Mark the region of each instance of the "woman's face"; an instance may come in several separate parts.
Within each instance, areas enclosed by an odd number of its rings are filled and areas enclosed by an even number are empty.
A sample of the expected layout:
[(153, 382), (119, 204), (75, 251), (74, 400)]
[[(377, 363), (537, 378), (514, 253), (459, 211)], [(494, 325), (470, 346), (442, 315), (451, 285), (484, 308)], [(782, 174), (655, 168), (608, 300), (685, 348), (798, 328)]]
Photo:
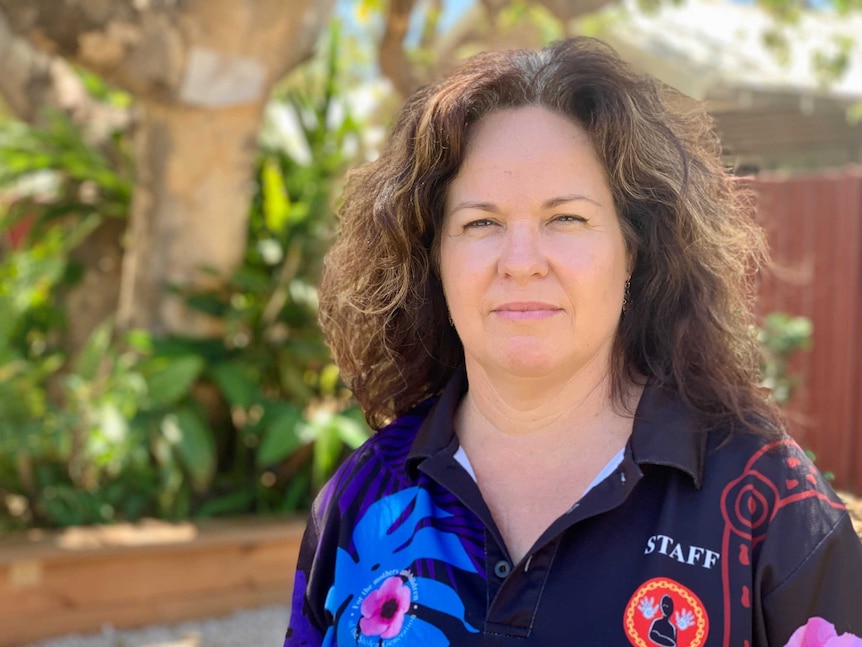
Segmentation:
[(556, 377), (565, 381), (585, 371), (607, 372), (623, 301), (625, 283), (630, 274), (628, 254), (604, 171), (585, 131), (573, 121), (541, 107), (524, 107), (492, 113), (473, 126), (464, 162), (448, 190), (441, 238), (440, 259), (443, 288), (456, 330), (462, 340), (468, 369), (475, 365), (487, 373), (525, 377)]

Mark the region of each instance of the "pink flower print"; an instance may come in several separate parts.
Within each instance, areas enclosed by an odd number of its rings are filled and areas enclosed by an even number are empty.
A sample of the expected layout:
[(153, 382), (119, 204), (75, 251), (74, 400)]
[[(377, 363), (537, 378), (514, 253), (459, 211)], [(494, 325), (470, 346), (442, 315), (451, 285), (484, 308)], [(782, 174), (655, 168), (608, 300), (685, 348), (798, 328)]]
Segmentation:
[(406, 586), (400, 576), (394, 576), (386, 579), (379, 588), (368, 595), (362, 603), (360, 609), (363, 616), (360, 620), (360, 628), (363, 634), (370, 636), (379, 636), (384, 639), (388, 639), (398, 635), (402, 627), (405, 614), (410, 607), (411, 597), (410, 587)]
[(806, 624), (798, 628), (791, 636), (785, 647), (862, 647), (862, 638), (849, 632), (838, 635), (834, 625), (819, 617), (811, 617)]

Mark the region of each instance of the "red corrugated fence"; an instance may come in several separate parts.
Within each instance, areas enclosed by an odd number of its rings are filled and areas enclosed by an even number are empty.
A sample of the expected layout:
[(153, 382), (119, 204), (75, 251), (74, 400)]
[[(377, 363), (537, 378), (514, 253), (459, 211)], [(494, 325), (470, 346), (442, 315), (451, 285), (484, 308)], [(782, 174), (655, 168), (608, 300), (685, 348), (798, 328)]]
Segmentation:
[(782, 311), (808, 317), (813, 321), (813, 349), (795, 358), (794, 368), (800, 372), (804, 382), (796, 390), (788, 414), (791, 431), (803, 447), (814, 452), (818, 468), (835, 473), (835, 486), (862, 494), (862, 328), (862, 167), (849, 167), (841, 170), (801, 176), (761, 175), (752, 183), (757, 193), (757, 216), (768, 232), (774, 265), (760, 277), (760, 313)]

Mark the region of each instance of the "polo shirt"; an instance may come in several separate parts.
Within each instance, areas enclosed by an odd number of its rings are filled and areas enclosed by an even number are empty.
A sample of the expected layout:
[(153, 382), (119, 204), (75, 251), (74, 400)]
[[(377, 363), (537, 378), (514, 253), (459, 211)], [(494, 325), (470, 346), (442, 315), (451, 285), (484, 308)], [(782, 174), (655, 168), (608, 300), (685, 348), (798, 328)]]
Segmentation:
[(703, 430), (696, 417), (674, 392), (648, 382), (634, 416), (633, 430), (621, 461), (542, 534), (520, 563), (513, 563), (475, 481), (455, 457), (459, 447), (452, 420), (468, 384), (462, 367), (440, 393), (378, 432), (348, 458), (316, 499), (300, 551), (285, 647), (329, 645), (365, 647), (413, 646), (510, 647), (526, 645), (736, 647), (827, 645), (832, 638), (836, 647), (862, 647), (862, 547), (842, 503), (802, 450), (789, 438), (771, 439), (745, 431)]

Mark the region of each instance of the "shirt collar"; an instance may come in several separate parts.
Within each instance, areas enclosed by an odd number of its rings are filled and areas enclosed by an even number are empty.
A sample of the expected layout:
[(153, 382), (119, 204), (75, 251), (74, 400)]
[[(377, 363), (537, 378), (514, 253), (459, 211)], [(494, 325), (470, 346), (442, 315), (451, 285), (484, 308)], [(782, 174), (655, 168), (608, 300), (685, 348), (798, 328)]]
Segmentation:
[[(674, 391), (655, 384), (654, 380), (649, 378), (635, 413), (633, 432), (629, 444), (633, 460), (640, 465), (650, 464), (670, 467), (683, 471), (691, 477), (696, 488), (700, 488), (702, 484), (707, 442), (707, 434), (698, 423), (696, 414), (683, 403)], [(466, 371), (462, 365), (449, 380), (420, 427), (407, 458), (407, 465), (414, 470), (421, 461), (447, 448), (457, 448), (453, 423), (457, 408), (468, 387)]]
[(428, 458), (452, 444), (455, 437), (453, 421), (459, 404), (468, 387), (466, 368), (462, 365), (455, 372), (445, 386), (439, 397), (430, 410), (419, 428), (407, 458), (407, 466), (414, 469), (423, 459)]
[(636, 409), (633, 431), (630, 443), (633, 459), (640, 465), (648, 464), (672, 467), (687, 473), (698, 490), (702, 486), (708, 434), (692, 409), (683, 402), (675, 391), (656, 384), (653, 379), (649, 379)]

